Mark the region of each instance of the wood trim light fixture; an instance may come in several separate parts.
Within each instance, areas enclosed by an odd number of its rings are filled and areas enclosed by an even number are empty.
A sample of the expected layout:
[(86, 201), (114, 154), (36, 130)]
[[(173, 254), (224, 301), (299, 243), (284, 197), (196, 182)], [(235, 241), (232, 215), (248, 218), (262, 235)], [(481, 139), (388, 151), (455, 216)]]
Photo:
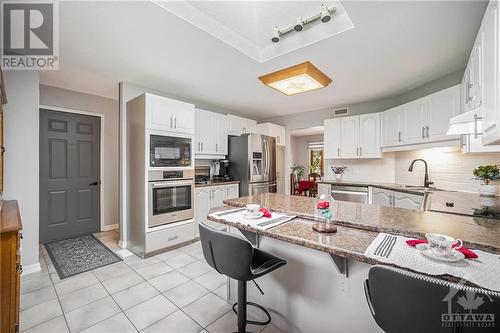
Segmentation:
[(292, 95), (318, 89), (326, 87), (333, 81), (311, 63), (308, 61), (303, 63), (284, 69), (259, 77), (262, 83), (287, 95)]

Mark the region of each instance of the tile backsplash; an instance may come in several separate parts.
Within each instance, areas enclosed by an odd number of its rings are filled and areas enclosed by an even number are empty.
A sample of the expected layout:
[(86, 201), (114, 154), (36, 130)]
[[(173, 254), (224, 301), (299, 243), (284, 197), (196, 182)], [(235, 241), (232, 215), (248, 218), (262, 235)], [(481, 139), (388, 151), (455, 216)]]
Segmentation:
[(420, 150), (413, 151), (397, 152), (395, 156), (395, 182), (400, 183), (414, 185), (422, 185), (424, 174), (424, 164), (420, 162), (416, 162), (414, 166), (413, 172), (409, 172), (408, 168), (412, 160), (419, 158), (426, 160), (429, 166), (429, 179), (434, 182), (433, 186), (444, 189), (468, 192), (477, 192), (481, 183), (479, 180), (475, 180), (472, 174), (473, 169), (480, 165), (500, 165), (500, 153), (476, 153), (462, 154), (458, 148), (436, 148), (432, 149)]
[(348, 181), (365, 181), (395, 183), (414, 185), (423, 185), (424, 173), (424, 164), (420, 162), (415, 163), (413, 172), (407, 171), (412, 160), (419, 158), (426, 160), (429, 166), (429, 179), (434, 182), (433, 186), (443, 189), (467, 192), (478, 192), (481, 181), (475, 180), (472, 174), (473, 169), (480, 165), (500, 165), (500, 153), (476, 153), (462, 154), (459, 148), (433, 148), (431, 149), (385, 153), (383, 159), (363, 160), (326, 160), (325, 165), (325, 179), (334, 180), (334, 175), (330, 167), (334, 165), (343, 165), (349, 166), (342, 179)]

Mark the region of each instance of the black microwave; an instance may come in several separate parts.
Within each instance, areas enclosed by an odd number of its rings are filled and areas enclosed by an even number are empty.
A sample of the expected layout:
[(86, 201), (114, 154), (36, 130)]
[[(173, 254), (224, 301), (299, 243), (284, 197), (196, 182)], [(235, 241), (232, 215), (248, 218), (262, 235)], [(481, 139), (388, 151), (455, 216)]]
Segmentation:
[(192, 138), (167, 136), (162, 135), (150, 134), (150, 167), (188, 167), (192, 166)]

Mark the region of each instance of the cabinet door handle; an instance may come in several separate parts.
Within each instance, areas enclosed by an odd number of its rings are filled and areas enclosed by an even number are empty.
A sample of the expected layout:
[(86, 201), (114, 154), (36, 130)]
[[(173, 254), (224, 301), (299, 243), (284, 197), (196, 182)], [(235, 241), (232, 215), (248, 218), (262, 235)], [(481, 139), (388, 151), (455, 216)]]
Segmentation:
[(474, 114), (474, 138), (477, 139), (478, 137), (478, 120), (480, 119), (478, 115), (476, 114)]
[(340, 148), (339, 147), (337, 148), (338, 152), (338, 157), (340, 157)]
[(203, 142), (201, 142), (201, 151), (205, 150), (204, 149)]
[(360, 153), (359, 153), (361, 157), (362, 155), (362, 147), (359, 148)]
[(170, 128), (172, 128), (173, 118), (174, 117), (170, 117)]
[(473, 83), (468, 83), (467, 87), (467, 91), (468, 101), (469, 102), (473, 100), (473, 95), (469, 93), (471, 92), (469, 91), (471, 91), (473, 87)]
[(425, 139), (425, 127), (422, 127), (422, 139)]
[(177, 128), (176, 123), (176, 116), (174, 119), (174, 128)]
[(398, 142), (401, 142), (401, 131), (399, 131), (398, 134)]
[(216, 152), (218, 152), (218, 144), (216, 142)]
[(429, 134), (430, 128), (429, 126), (426, 126), (426, 137), (429, 138)]
[(359, 147), (357, 147), (356, 154), (356, 156), (359, 156)]

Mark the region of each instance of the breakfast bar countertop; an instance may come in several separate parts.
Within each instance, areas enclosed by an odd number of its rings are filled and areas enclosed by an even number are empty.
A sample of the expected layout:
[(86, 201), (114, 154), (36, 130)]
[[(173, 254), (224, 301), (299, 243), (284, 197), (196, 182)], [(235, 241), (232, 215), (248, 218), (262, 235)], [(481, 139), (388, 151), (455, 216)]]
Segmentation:
[[(241, 225), (231, 225), (241, 230), (244, 230), (312, 248), (340, 256), (351, 257), (361, 261), (370, 262), (364, 255), (365, 250), (380, 232), (390, 233), (408, 237), (423, 238), (425, 234), (429, 232), (445, 234), (462, 240), (465, 246), (493, 253), (500, 253), (500, 224), (498, 220), (433, 212), (338, 201), (334, 202), (332, 208), (333, 218), (338, 228), (338, 232), (333, 234), (320, 234), (312, 230), (314, 214), (315, 198), (267, 193), (256, 196), (249, 196), (226, 200), (226, 206), (213, 209), (211, 213), (220, 210), (226, 210), (236, 207), (243, 207), (248, 204), (255, 203), (274, 211), (297, 215), (297, 218), (267, 230), (261, 230)], [(229, 222), (209, 216), (209, 219), (215, 222), (230, 224)]]

